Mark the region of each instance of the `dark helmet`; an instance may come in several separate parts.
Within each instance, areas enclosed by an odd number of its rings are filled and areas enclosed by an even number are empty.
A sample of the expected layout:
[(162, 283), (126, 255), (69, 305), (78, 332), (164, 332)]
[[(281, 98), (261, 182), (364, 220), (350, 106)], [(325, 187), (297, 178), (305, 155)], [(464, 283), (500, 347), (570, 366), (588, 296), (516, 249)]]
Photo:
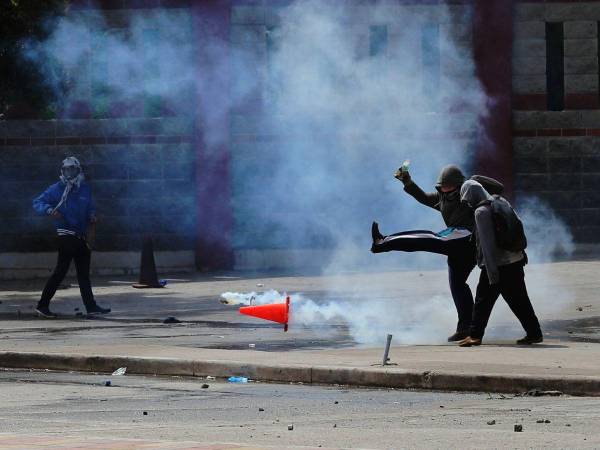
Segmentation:
[(445, 186), (452, 187), (450, 186), (460, 187), (466, 178), (458, 166), (454, 165), (448, 165), (443, 167), (439, 175), (436, 185), (437, 190), (443, 186)]

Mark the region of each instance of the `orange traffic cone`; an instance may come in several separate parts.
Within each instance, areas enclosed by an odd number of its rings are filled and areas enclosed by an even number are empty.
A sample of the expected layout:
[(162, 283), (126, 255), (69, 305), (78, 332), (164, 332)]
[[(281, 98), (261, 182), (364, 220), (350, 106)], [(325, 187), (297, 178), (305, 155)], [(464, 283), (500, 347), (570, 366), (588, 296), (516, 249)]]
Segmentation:
[(290, 299), (287, 295), (285, 303), (280, 303), (252, 306), (240, 307), (239, 312), (243, 314), (284, 324), (284, 331), (288, 330), (289, 311)]
[(131, 286), (135, 288), (163, 288), (165, 285), (158, 280), (156, 268), (153, 251), (152, 237), (144, 236), (141, 257), (139, 282)]

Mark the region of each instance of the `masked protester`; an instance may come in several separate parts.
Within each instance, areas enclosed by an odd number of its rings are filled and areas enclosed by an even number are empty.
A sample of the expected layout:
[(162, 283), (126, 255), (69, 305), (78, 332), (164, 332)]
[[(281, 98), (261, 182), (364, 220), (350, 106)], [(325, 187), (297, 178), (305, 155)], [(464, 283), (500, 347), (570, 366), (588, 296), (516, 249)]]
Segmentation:
[(35, 311), (41, 316), (49, 318), (57, 316), (49, 308), (50, 302), (68, 270), (71, 260), (75, 261), (77, 276), (81, 294), (88, 315), (110, 313), (110, 308), (102, 308), (95, 302), (91, 287), (90, 274), (91, 249), (86, 240), (86, 236), (90, 225), (96, 223), (96, 212), (90, 187), (84, 180), (83, 172), (79, 161), (74, 157), (68, 157), (62, 162), (60, 181), (50, 186), (39, 196), (33, 200), (34, 210), (41, 215), (46, 215), (53, 219), (58, 236), (58, 258), (56, 266), (45, 286)]
[[(381, 234), (375, 221), (372, 227), (372, 235), (373, 243), (371, 251), (375, 253), (394, 251), (414, 252), (421, 251), (436, 253), (447, 256), (448, 271), (451, 294), (458, 313), (458, 321), (455, 333), (448, 337), (448, 342), (459, 341), (468, 337), (473, 308), (473, 297), (466, 280), (475, 266), (475, 244), (470, 240), (474, 226), (473, 211), (460, 201), (460, 189), (466, 178), (456, 165), (447, 165), (441, 171), (436, 184), (436, 192), (426, 193), (414, 182), (407, 170), (398, 170), (394, 176), (404, 184), (404, 190), (422, 204), (440, 211), (447, 228), (439, 232), (420, 230), (406, 231), (386, 236)], [(477, 175), (477, 177), (500, 193), (503, 189), (503, 185), (490, 178)]]
[(503, 297), (526, 331), (526, 336), (516, 342), (519, 344), (530, 344), (543, 342), (543, 337), (539, 323), (526, 290), (523, 268), (527, 259), (523, 250), (509, 250), (500, 246), (497, 238), (492, 203), (495, 199), (477, 181), (469, 180), (462, 185), (460, 193), (462, 202), (474, 211), (477, 263), (481, 270), (479, 281), (477, 287), (472, 321), (468, 337), (458, 343), (464, 347), (480, 345), (493, 307), (499, 295)]

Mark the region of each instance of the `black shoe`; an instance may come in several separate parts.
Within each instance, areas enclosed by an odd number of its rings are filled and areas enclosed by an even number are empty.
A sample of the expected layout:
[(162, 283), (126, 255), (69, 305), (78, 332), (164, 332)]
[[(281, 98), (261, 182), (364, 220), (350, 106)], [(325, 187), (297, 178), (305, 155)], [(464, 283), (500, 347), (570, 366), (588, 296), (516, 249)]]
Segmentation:
[(375, 243), (379, 240), (383, 240), (384, 236), (380, 233), (377, 222), (373, 222), (371, 230), (373, 243)]
[(469, 336), (469, 331), (457, 331), (452, 335), (447, 338), (448, 343), (449, 342), (453, 342), (460, 341), (464, 339)]
[(107, 314), (111, 312), (110, 306), (109, 308), (102, 308), (99, 304), (87, 309), (87, 315), (94, 315)]
[(35, 310), (38, 316), (46, 318), (56, 318), (57, 316), (56, 314), (50, 311), (49, 307), (42, 307), (38, 306)]
[(518, 342), (515, 342), (519, 345), (527, 345), (544, 342), (543, 341), (543, 337), (542, 335), (536, 336), (530, 336), (528, 335), (523, 338), (516, 341)]

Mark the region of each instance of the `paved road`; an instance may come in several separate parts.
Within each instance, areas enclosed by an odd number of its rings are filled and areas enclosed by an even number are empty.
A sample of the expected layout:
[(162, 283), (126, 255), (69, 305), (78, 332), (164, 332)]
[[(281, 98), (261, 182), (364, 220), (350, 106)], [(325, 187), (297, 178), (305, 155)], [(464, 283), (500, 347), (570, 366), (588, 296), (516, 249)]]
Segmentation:
[[(362, 389), (257, 383), (239, 384), (194, 379), (96, 375), (68, 373), (1, 371), (0, 377), (0, 447), (33, 448), (52, 445), (56, 448), (169, 448), (232, 449), (240, 446), (254, 448), (290, 448), (298, 446), (332, 448), (598, 448), (600, 444), (600, 399), (580, 397), (526, 397), (480, 394), (464, 394)], [(523, 425), (523, 432), (514, 432), (514, 424)], [(112, 380), (112, 387), (104, 387), (106, 380)], [(547, 419), (550, 423), (536, 423)], [(486, 424), (494, 419), (495, 425)]]

